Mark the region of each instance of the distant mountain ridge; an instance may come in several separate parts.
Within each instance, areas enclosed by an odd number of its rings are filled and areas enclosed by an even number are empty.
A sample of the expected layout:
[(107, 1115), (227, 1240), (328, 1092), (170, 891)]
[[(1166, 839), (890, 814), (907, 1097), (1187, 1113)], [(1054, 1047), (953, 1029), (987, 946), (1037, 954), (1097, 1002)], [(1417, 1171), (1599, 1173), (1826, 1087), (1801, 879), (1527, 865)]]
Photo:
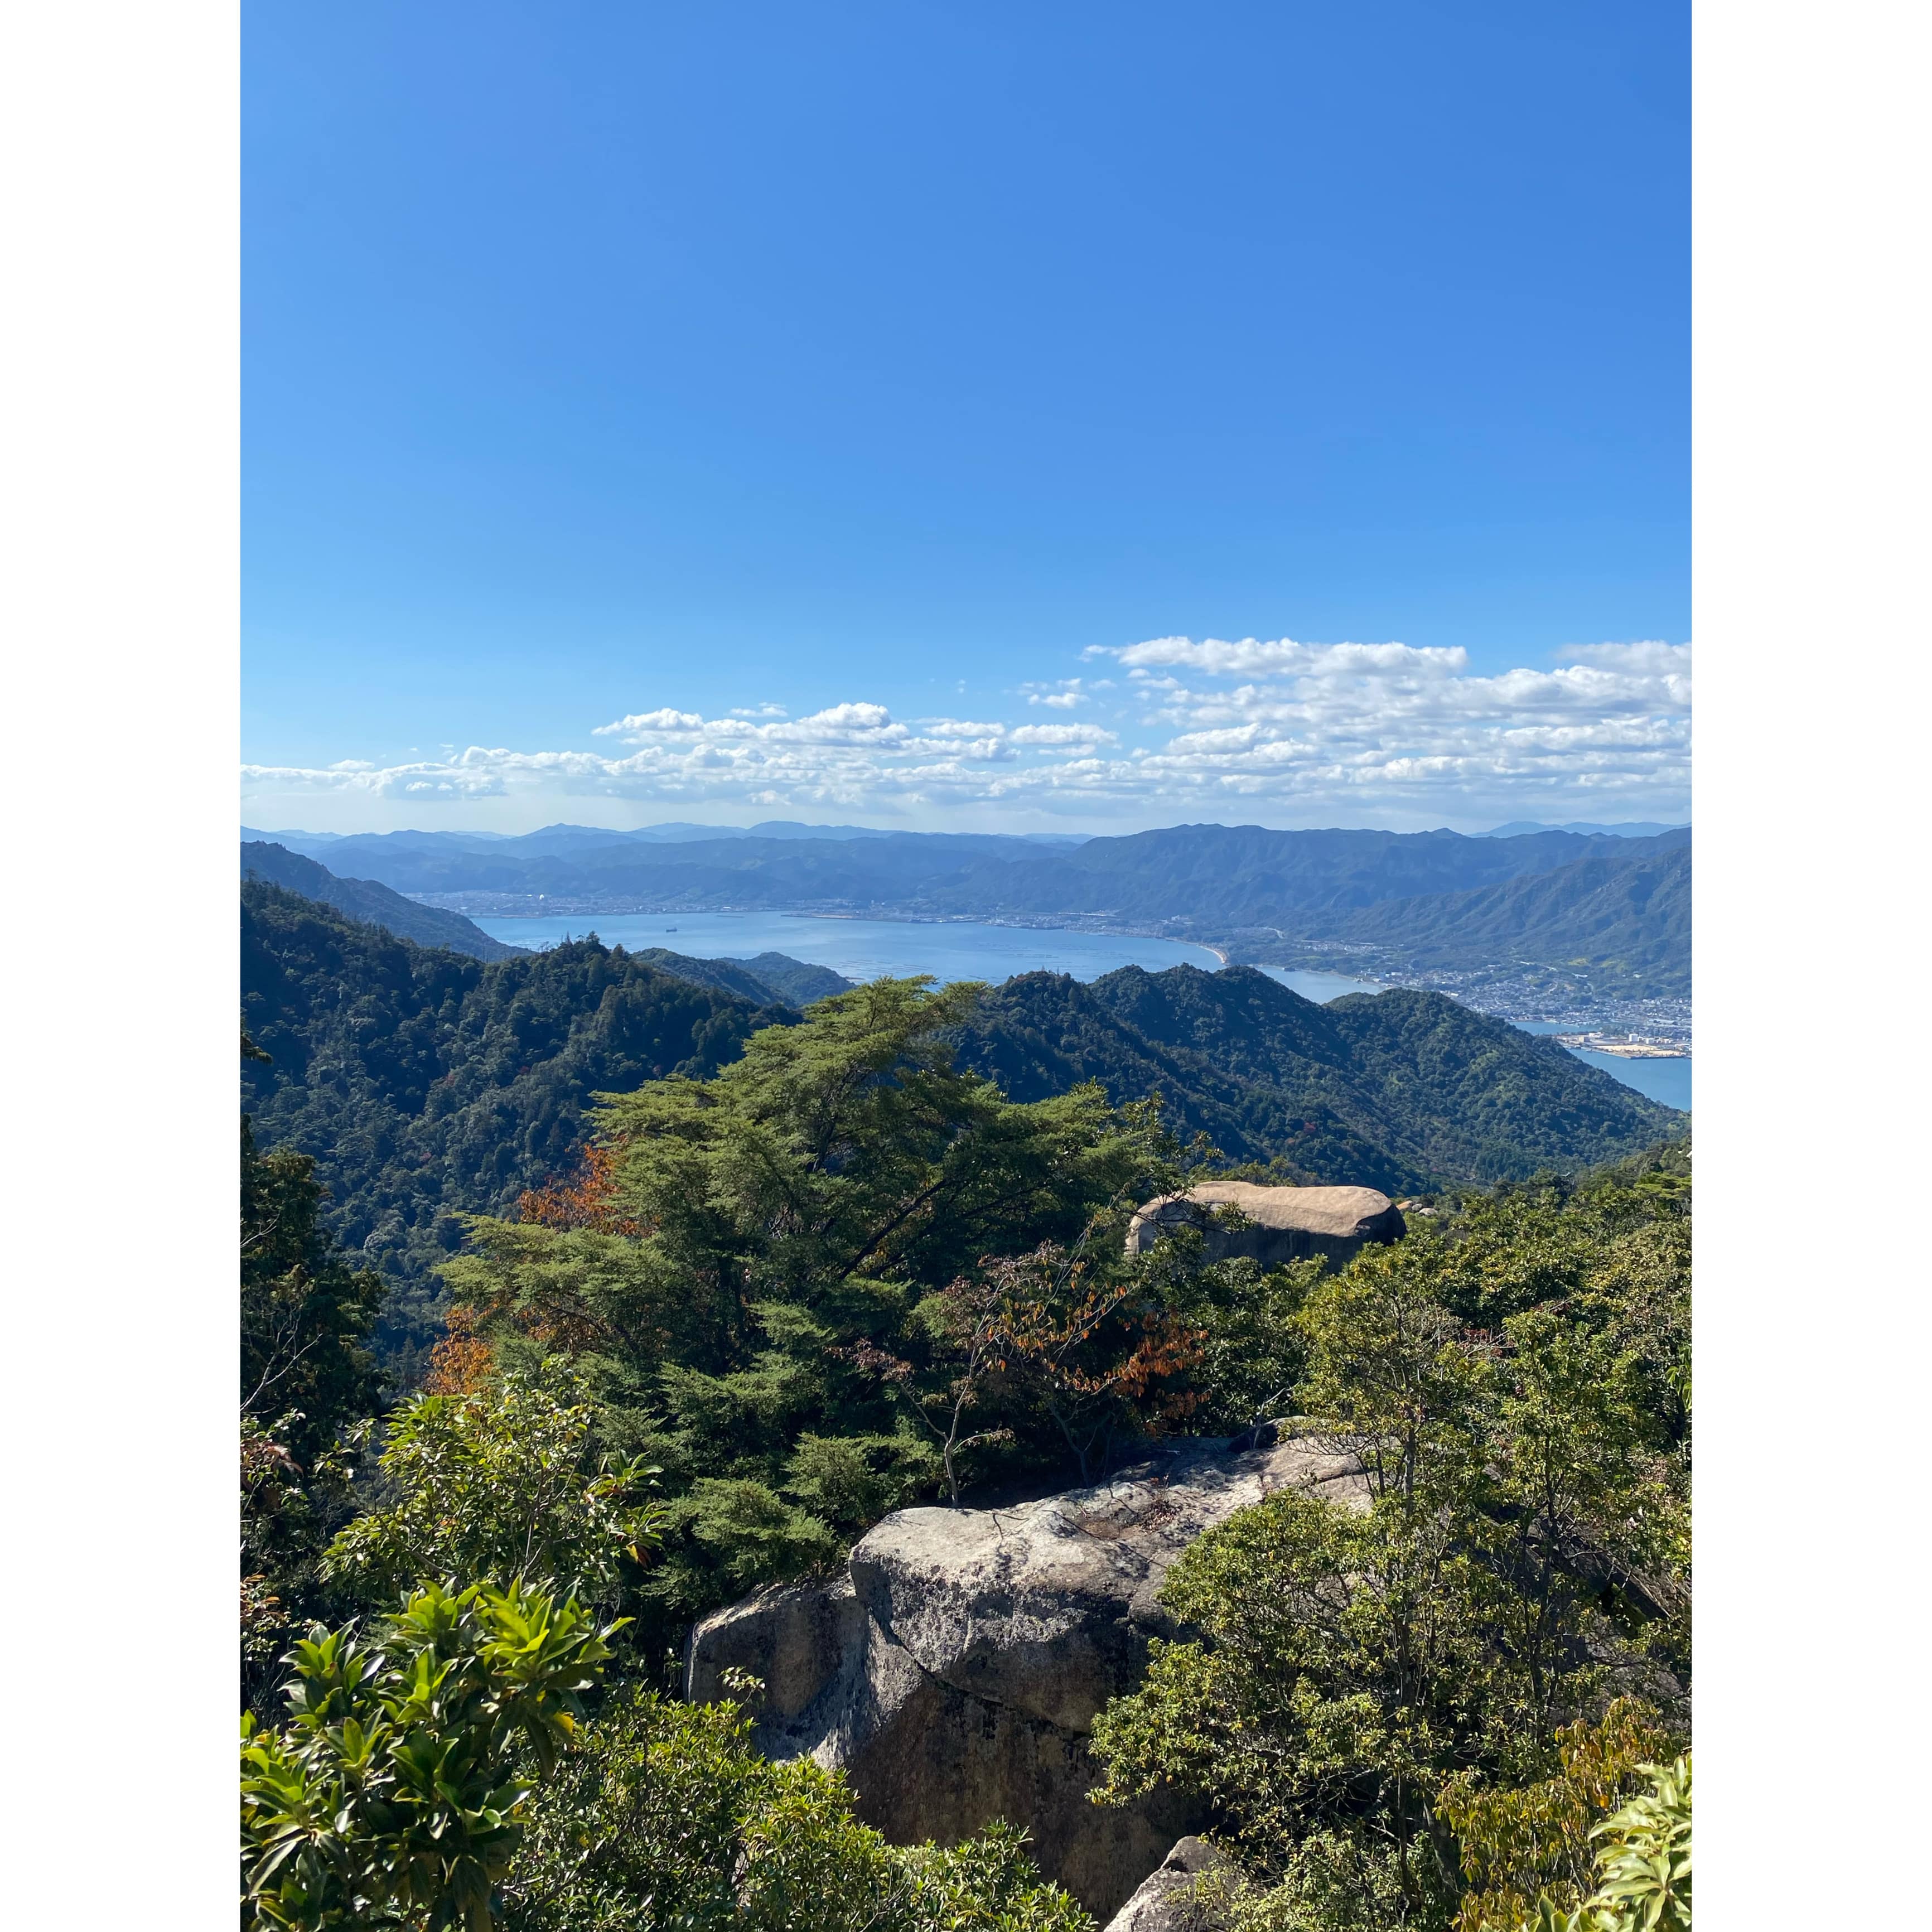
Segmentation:
[[(672, 821), (627, 830), (558, 823), (521, 836), (482, 831), (399, 832), (387, 834), (314, 833), (296, 830), (263, 831), (244, 826), (243, 840), (277, 842), (311, 857), (356, 838), (380, 842), (395, 850), (490, 851), (501, 847), (512, 846), (524, 854), (569, 850), (577, 847), (632, 844), (671, 844), (753, 838), (788, 841), (816, 839), (837, 842), (910, 836), (892, 829), (844, 824), (816, 826), (796, 820), (769, 820), (746, 827)], [(1087, 834), (1034, 833), (990, 836), (1021, 846), (1071, 847), (1086, 842)]]
[(524, 950), (492, 938), (460, 914), (418, 904), (376, 881), (338, 876), (318, 861), (276, 844), (257, 840), (241, 844), (240, 865), (242, 878), (256, 877), (424, 946), (446, 946), (482, 961), (516, 956)]
[[(458, 914), (417, 903), (374, 881), (340, 878), (317, 861), (260, 841), (241, 846), (242, 877), (260, 878), (421, 946), (445, 946), (482, 961), (528, 956), (529, 950), (500, 942)], [(632, 954), (672, 976), (728, 992), (758, 1005), (806, 1005), (849, 988), (854, 983), (832, 969), (769, 951), (748, 961), (699, 958), (652, 947)]]
[(1688, 842), (1634, 842), (1629, 856), (1600, 851), (1557, 868), (1468, 891), (1391, 900), (1304, 923), (1299, 944), (1252, 949), (1268, 963), (1333, 964), (1337, 950), (1362, 974), (1491, 975), (1526, 966), (1559, 969), (1616, 986), (1625, 997), (1688, 999), (1691, 991), (1691, 849)]
[(1254, 826), (1190, 826), (1091, 842), (1073, 852), (998, 864), (970, 860), (958, 877), (937, 884), (925, 896), (938, 909), (1024, 916), (1057, 910), (1169, 924), (1207, 937), (1250, 928), (1308, 927), (1337, 912), (1433, 892), (1466, 890), (1553, 869), (1612, 843), (1621, 856), (1655, 842), (1609, 842), (1556, 832), (1511, 840), (1473, 839), (1448, 831), (1408, 834), (1344, 830), (1277, 832)]
[(1200, 932), (1280, 923), (1307, 914), (1487, 885), (1558, 867), (1605, 847), (1630, 856), (1654, 842), (1551, 831), (1513, 838), (1473, 838), (1447, 831), (1412, 833), (1353, 830), (1276, 832), (1257, 826), (1182, 826), (1056, 848), (999, 835), (890, 832), (862, 838), (811, 836), (685, 837), (666, 843), (564, 826), (508, 840), (445, 833), (362, 835), (331, 842), (328, 861), (409, 894), (442, 898), (489, 896), (666, 910), (764, 906), (927, 912), (958, 916), (1078, 917), (1185, 922)]
[(464, 914), (802, 910), (1135, 932), (1210, 944), (1233, 960), (1280, 966), (1340, 965), (1364, 977), (1423, 981), (1510, 1017), (1584, 1024), (1688, 1026), (1690, 967), (1690, 828), (1527, 830), (1510, 836), (1192, 824), (1056, 847), (996, 835), (892, 832), (848, 838), (796, 826), (780, 837), (676, 826), (670, 840), (560, 825), (514, 839), (412, 832), (338, 839), (326, 848), (331, 868), (356, 871), (423, 904)]
[(1492, 829), (1481, 836), (1493, 838), (1518, 836), (1553, 830), (1583, 834), (1630, 838), (1653, 837), (1670, 831), (1688, 830), (1688, 822), (1671, 824), (1652, 821), (1628, 821), (1607, 824), (1571, 821), (1558, 826), (1534, 821), (1514, 821)]
[(1468, 964), (1475, 958), (1514, 958), (1551, 964), (1582, 961), (1615, 963), (1664, 991), (1688, 994), (1692, 854), (1684, 844), (1624, 857), (1595, 854), (1554, 870), (1468, 892), (1385, 902), (1354, 911), (1330, 928), (1336, 934), (1400, 951), (1417, 965)]

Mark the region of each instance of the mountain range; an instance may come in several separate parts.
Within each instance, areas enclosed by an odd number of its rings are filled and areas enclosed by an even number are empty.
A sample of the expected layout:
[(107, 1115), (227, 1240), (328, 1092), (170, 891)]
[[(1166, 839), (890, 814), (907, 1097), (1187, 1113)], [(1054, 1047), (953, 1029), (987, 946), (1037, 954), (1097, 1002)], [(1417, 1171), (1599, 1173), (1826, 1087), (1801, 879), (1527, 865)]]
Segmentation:
[(1361, 976), (1422, 980), (1515, 1017), (1564, 1018), (1579, 1000), (1600, 1010), (1688, 999), (1690, 968), (1690, 830), (1525, 830), (1508, 836), (1192, 825), (1052, 847), (999, 835), (890, 832), (844, 836), (858, 828), (761, 827), (720, 837), (711, 828), (660, 827), (632, 835), (562, 825), (515, 838), (440, 832), (353, 836), (320, 845), (328, 868), (442, 910), (464, 914), (779, 909), (1132, 930), (1207, 942), (1236, 961), (1280, 966), (1339, 964)]
[(1627, 837), (1649, 837), (1685, 827), (1681, 825), (1652, 821), (1624, 821), (1608, 824), (1574, 821), (1556, 826), (1535, 821), (1514, 821), (1492, 829), (1483, 836), (1491, 837), (1509, 837), (1557, 830), (1576, 833)]
[[(418, 904), (373, 880), (338, 878), (317, 861), (290, 851), (278, 844), (256, 842), (241, 846), (241, 877), (270, 883), (424, 947), (444, 946), (484, 961), (528, 956), (529, 950), (497, 940), (460, 914)], [(746, 960), (696, 958), (652, 947), (632, 955), (675, 978), (718, 988), (760, 1006), (788, 1004), (801, 1006), (848, 988), (854, 983), (830, 968), (803, 962), (774, 950)]]
[(1624, 860), (1690, 839), (1688, 827), (1645, 839), (1551, 830), (1506, 838), (1362, 830), (1273, 831), (1259, 827), (1196, 824), (1048, 848), (1005, 835), (886, 832), (864, 838), (748, 832), (664, 841), (562, 826), (512, 839), (405, 832), (334, 838), (308, 854), (408, 895), (606, 902), (604, 910), (691, 910), (757, 905), (1059, 919), (1072, 916), (1188, 921), (1228, 930), (1430, 893), (1466, 890), (1558, 868), (1596, 853)]
[[(314, 857), (353, 839), (368, 839), (388, 850), (490, 851), (501, 847), (514, 847), (527, 855), (585, 846), (668, 844), (748, 838), (844, 841), (903, 836), (888, 829), (850, 825), (812, 825), (796, 820), (769, 820), (746, 827), (674, 821), (626, 830), (557, 824), (520, 836), (475, 830), (424, 832), (407, 830), (383, 835), (349, 835), (290, 830), (267, 832), (242, 827), (244, 840), (277, 842)], [(1011, 836), (1006, 842), (1022, 846), (1076, 846), (1086, 842), (1086, 835), (1034, 832)]]
[(1482, 975), (1528, 966), (1556, 969), (1617, 988), (1627, 996), (1688, 998), (1690, 994), (1691, 850), (1688, 842), (1647, 840), (1628, 856), (1599, 852), (1555, 869), (1463, 892), (1390, 900), (1305, 923), (1304, 934), (1321, 944), (1291, 951), (1300, 962), (1333, 964), (1340, 951), (1359, 970), (1375, 975)]
[(1023, 974), (988, 991), (958, 1047), (962, 1062), (995, 1078), (1013, 1099), (1034, 1100), (1097, 1078), (1118, 1103), (1161, 1091), (1172, 1122), (1188, 1134), (1202, 1131), (1235, 1160), (1281, 1162), (1296, 1181), (1373, 1185), (1394, 1195), (1454, 1183), (1491, 1182), (1608, 1160), (1665, 1138), (1682, 1118), (1585, 1064), (1558, 1046), (1434, 992), (1402, 988), (1316, 1004), (1248, 966), (1208, 972), (1186, 964), (1154, 974), (1130, 965), (1086, 984), (1048, 973)]

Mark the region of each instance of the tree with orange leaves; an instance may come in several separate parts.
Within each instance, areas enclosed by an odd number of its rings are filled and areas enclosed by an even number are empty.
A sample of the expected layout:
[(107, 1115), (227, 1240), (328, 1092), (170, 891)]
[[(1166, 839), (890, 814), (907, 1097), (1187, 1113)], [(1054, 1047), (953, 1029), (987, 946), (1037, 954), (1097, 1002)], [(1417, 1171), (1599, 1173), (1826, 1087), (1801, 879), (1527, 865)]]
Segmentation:
[(586, 1228), (602, 1233), (640, 1238), (646, 1231), (646, 1222), (626, 1210), (619, 1196), (619, 1148), (611, 1144), (593, 1143), (583, 1149), (578, 1169), (566, 1178), (551, 1178), (538, 1188), (524, 1191), (518, 1203), (518, 1218), (520, 1222), (559, 1229)]
[(1135, 1270), (1097, 1268), (1084, 1238), (1072, 1249), (1047, 1241), (1024, 1256), (983, 1258), (976, 1274), (957, 1278), (928, 1304), (928, 1328), (949, 1343), (957, 1372), (934, 1406), (950, 1408), (952, 1425), (944, 1450), (950, 1478), (956, 1450), (960, 1417), (980, 1400), (983, 1384), (1001, 1377), (1021, 1398), (1037, 1400), (1058, 1430), (1086, 1483), (1114, 1435), (1180, 1420), (1197, 1400), (1179, 1382), (1202, 1359), (1205, 1332), (1147, 1294), (1148, 1282)]

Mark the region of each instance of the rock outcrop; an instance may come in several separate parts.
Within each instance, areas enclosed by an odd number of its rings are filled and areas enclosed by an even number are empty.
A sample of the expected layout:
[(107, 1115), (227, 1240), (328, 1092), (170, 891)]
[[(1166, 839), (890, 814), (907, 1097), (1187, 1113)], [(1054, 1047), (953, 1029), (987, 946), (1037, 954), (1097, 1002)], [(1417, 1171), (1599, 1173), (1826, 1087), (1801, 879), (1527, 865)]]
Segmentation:
[(1196, 1880), (1224, 1868), (1227, 1862), (1216, 1850), (1197, 1836), (1182, 1838), (1106, 1926), (1104, 1932), (1224, 1932), (1228, 1916), (1212, 1889), (1198, 1887)]
[(1260, 1447), (1202, 1438), (1174, 1442), (1108, 1481), (1005, 1509), (912, 1508), (886, 1518), (856, 1546), (845, 1572), (829, 1582), (766, 1590), (705, 1620), (694, 1631), (687, 1658), (687, 1695), (700, 1702), (726, 1695), (725, 1672), (744, 1670), (764, 1682), (755, 1741), (776, 1759), (806, 1756), (847, 1772), (861, 1816), (897, 1842), (957, 1842), (1000, 1816), (1028, 1828), (1040, 1865), (1102, 1920), (1122, 1905), (1178, 1837), (1200, 1823), (1178, 1795), (1166, 1792), (1129, 1808), (1096, 1808), (1086, 1799), (1099, 1774), (1088, 1744), (1093, 1718), (1109, 1697), (1139, 1681), (1150, 1637), (1179, 1634), (1156, 1598), (1168, 1564), (1191, 1540), (1240, 1508), (1291, 1487), (1348, 1505), (1365, 1492), (1359, 1465), (1308, 1437), (1265, 1441)]
[[(1407, 1232), (1403, 1215), (1387, 1196), (1374, 1189), (1356, 1186), (1269, 1186), (1232, 1181), (1209, 1183), (1148, 1202), (1135, 1213), (1126, 1238), (1126, 1252), (1136, 1255), (1167, 1228), (1191, 1225), (1202, 1232), (1204, 1257), (1209, 1261), (1250, 1256), (1268, 1268), (1320, 1256), (1340, 1268), (1368, 1244), (1394, 1242)], [(1222, 1205), (1238, 1208), (1247, 1225), (1228, 1228), (1216, 1218), (1214, 1210)]]

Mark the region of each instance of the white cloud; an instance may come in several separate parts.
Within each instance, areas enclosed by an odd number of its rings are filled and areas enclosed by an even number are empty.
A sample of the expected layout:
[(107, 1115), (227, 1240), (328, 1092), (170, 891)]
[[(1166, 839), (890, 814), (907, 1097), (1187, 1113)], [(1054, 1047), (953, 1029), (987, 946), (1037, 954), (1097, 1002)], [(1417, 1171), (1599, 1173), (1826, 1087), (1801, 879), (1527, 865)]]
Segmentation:
[(1090, 694), (1083, 688), (1084, 680), (1076, 677), (1047, 683), (1027, 683), (1022, 686), (1029, 705), (1069, 710), (1090, 700)]
[(1016, 804), (1101, 823), (1229, 814), (1430, 823), (1532, 816), (1678, 816), (1688, 805), (1691, 649), (1662, 643), (1603, 644), (1563, 651), (1552, 665), (1473, 675), (1460, 648), (1166, 638), (1084, 656), (1118, 661), (1126, 681), (1064, 680), (1023, 686), (1028, 704), (1064, 712), (1073, 698), (1110, 712), (1110, 721), (1028, 724), (941, 716), (901, 722), (880, 704), (850, 700), (794, 720), (775, 704), (743, 707), (718, 718), (668, 707), (627, 714), (590, 734), (622, 741), (622, 754), (476, 747), (385, 768), (352, 759), (321, 768), (244, 767), (249, 797), (346, 791), (386, 798), (455, 801), (520, 794), (854, 811), (938, 820), (962, 808)]
[(1468, 653), (1460, 647), (1415, 649), (1402, 644), (1305, 645), (1286, 639), (1264, 643), (1250, 638), (1236, 642), (1169, 637), (1125, 647), (1114, 654), (1130, 668), (1177, 664), (1215, 675), (1345, 677), (1394, 673), (1454, 674), (1466, 667)]
[(662, 709), (646, 713), (628, 715), (614, 722), (594, 728), (592, 736), (628, 735), (700, 729), (704, 722), (700, 714), (680, 712), (669, 709)]
[(1075, 746), (1091, 750), (1103, 743), (1118, 742), (1118, 734), (1092, 724), (1023, 725), (1010, 732), (1010, 740), (1015, 746), (1056, 748)]

